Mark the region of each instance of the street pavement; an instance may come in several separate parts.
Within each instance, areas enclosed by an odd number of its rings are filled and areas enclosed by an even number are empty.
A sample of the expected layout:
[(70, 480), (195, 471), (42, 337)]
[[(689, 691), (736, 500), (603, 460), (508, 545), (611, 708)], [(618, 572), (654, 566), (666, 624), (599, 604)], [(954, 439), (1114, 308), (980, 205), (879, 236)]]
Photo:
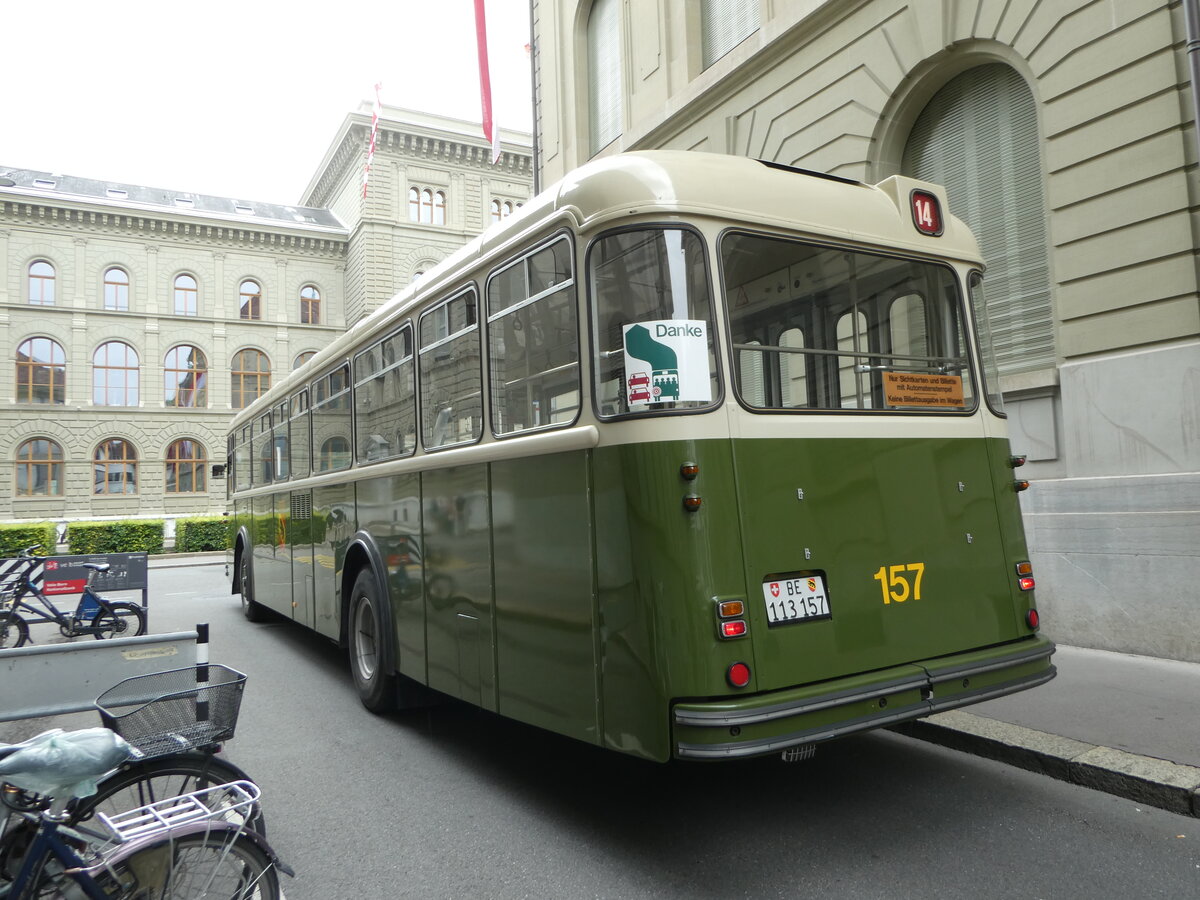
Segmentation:
[[(1059, 674), (1050, 683), (1010, 696), (943, 713), (894, 728), (900, 733), (1120, 796), (1133, 801), (1188, 816), (1200, 817), (1200, 664), (1060, 645), (1053, 659)], [(211, 564), (223, 559), (223, 554), (206, 554), (183, 558), (152, 558), (151, 566)]]

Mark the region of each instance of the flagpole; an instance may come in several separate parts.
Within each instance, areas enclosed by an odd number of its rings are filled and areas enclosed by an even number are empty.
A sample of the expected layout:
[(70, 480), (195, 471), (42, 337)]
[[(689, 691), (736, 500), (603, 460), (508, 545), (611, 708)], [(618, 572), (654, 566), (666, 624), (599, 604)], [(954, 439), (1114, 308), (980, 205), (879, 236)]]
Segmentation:
[(374, 84), (375, 100), (372, 115), (372, 122), (368, 146), (367, 157), (362, 180), (362, 198), (364, 201), (367, 197), (369, 175), (376, 147), (378, 124), (381, 113), (380, 91), (382, 82)]

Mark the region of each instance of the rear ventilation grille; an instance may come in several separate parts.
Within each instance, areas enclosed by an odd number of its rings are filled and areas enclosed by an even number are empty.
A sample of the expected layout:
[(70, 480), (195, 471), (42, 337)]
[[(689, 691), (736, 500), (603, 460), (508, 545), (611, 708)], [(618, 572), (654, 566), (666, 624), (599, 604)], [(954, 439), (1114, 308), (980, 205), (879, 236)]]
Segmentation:
[(296, 520), (306, 520), (311, 519), (312, 511), (311, 493), (293, 493), (290, 498), (291, 510), (291, 519)]

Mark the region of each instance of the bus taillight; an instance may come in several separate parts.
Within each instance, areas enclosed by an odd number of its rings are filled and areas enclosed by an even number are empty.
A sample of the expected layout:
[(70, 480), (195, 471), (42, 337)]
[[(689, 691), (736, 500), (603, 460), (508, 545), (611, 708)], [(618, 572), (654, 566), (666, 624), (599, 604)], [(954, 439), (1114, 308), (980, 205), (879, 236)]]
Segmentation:
[(748, 630), (746, 622), (740, 619), (720, 622), (720, 629), (721, 637), (726, 638), (731, 638), (740, 637), (746, 634)]
[(1037, 610), (1031, 608), (1026, 615), (1026, 622), (1030, 630), (1038, 630), (1040, 623), (1040, 617)]
[(1033, 575), (1032, 564), (1028, 561), (1021, 561), (1016, 564), (1017, 583), (1020, 590), (1027, 592), (1033, 590), (1036, 585)]
[(749, 666), (743, 662), (735, 662), (728, 667), (726, 677), (728, 682), (732, 687), (739, 688), (745, 687), (750, 682), (751, 676), (751, 672)]

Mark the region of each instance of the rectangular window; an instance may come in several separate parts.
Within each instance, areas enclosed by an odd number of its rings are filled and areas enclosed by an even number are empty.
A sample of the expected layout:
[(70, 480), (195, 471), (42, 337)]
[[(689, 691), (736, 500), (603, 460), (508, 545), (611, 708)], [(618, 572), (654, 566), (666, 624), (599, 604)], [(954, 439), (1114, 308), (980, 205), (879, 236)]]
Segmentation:
[(315, 451), (314, 468), (316, 472), (334, 471), (348, 468), (351, 463), (351, 408), (350, 367), (346, 364), (318, 380), (313, 386), (314, 393), (312, 411), (312, 441)]
[(481, 350), (477, 308), (478, 298), (472, 289), (425, 313), (420, 320), (420, 365), (422, 440), (427, 449), (478, 441), (482, 432), (482, 377), (480, 365)]
[(289, 446), (290, 452), (290, 470), (293, 478), (307, 477), (311, 471), (311, 447), (309, 399), (308, 391), (304, 390), (292, 396), (290, 400)]
[(291, 476), (289, 433), (290, 427), (290, 416), (289, 401), (284, 401), (275, 408), (273, 414), (272, 445), (274, 472), (275, 481), (285, 481)]
[(749, 408), (777, 410), (885, 410), (923, 412), (961, 412), (974, 408), (975, 400), (963, 323), (962, 298), (954, 272), (947, 266), (755, 235), (729, 234), (721, 246), (735, 382), (740, 399)]
[(274, 454), (272, 444), (272, 415), (268, 413), (259, 419), (256, 427), (254, 441), (254, 449), (259, 463), (254, 478), (255, 484), (270, 484), (274, 479)]
[(579, 344), (571, 243), (562, 237), (546, 247), (496, 273), (488, 283), (488, 329), (492, 426), (497, 436), (575, 421), (580, 403)]
[(602, 416), (698, 409), (720, 400), (711, 299), (704, 244), (693, 232), (676, 229), (646, 229), (620, 232), (603, 237), (589, 250), (588, 267), (595, 350), (593, 378), (597, 411)]
[(416, 404), (414, 378), (413, 333), (411, 325), (406, 324), (403, 328), (356, 356), (354, 364), (356, 421), (356, 445), (358, 462), (364, 463), (407, 456), (414, 452), (416, 443)]
[(239, 491), (249, 489), (252, 485), (252, 445), (251, 440), (252, 426), (248, 425), (241, 429), (234, 447), (234, 467), (235, 489)]

